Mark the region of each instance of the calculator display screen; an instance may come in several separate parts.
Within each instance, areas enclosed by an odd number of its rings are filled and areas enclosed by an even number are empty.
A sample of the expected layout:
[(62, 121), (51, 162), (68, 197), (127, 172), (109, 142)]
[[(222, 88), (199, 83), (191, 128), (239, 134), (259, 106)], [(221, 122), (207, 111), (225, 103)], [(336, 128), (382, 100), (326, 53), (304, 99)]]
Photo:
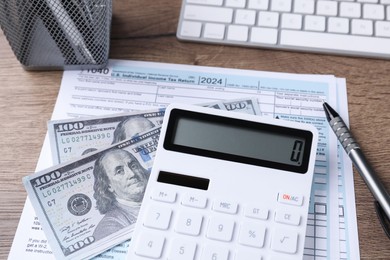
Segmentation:
[(164, 147), (169, 150), (173, 150), (191, 154), (238, 162), (253, 164), (267, 167), (304, 173), (307, 171), (312, 135), (309, 131), (280, 126), (242, 120), (184, 110), (172, 110), (167, 131), (167, 137), (164, 143)]

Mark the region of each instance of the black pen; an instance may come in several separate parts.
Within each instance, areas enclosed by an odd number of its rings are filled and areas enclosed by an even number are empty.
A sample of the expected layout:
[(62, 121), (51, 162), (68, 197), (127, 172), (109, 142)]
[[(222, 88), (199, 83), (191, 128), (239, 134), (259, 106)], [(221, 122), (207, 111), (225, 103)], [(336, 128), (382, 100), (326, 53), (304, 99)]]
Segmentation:
[[(350, 158), (353, 164), (365, 182), (368, 188), (376, 200), (375, 205), (382, 225), (386, 233), (390, 239), (388, 226), (383, 222), (389, 222), (390, 216), (390, 196), (365, 157), (361, 149), (345, 123), (336, 111), (324, 101), (323, 106), (328, 121), (332, 129), (336, 135), (339, 141)], [(387, 220), (384, 218), (383, 213), (387, 216)]]

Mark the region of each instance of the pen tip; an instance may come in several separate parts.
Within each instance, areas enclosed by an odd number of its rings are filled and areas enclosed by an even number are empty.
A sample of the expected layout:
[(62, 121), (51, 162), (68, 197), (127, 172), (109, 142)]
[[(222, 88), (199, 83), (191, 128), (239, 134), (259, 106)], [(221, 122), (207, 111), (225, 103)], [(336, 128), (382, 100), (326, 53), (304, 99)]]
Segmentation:
[(329, 121), (336, 117), (338, 117), (338, 115), (336, 111), (328, 104), (325, 102), (323, 102), (323, 106), (326, 116), (328, 120)]

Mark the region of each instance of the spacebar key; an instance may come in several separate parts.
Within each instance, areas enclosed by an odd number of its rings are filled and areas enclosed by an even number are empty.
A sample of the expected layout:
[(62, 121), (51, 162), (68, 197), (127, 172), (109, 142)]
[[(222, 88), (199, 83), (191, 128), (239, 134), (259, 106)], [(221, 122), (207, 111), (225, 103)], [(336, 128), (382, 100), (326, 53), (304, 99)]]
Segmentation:
[(337, 53), (338, 52), (370, 56), (390, 57), (390, 38), (377, 38), (360, 36), (313, 32), (302, 31), (282, 30), (281, 32), (280, 45), (288, 47), (286, 46), (302, 47), (302, 51), (308, 48), (319, 51), (332, 53), (333, 52)]

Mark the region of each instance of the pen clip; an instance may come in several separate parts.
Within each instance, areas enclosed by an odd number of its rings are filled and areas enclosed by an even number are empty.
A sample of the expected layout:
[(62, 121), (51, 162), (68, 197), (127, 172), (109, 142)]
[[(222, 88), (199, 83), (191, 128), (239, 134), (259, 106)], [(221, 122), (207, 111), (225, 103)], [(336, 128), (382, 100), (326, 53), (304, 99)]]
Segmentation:
[(377, 202), (379, 201), (375, 201), (374, 203), (376, 212), (378, 217), (380, 221), (380, 223), (385, 233), (390, 240), (390, 221), (387, 217), (383, 209), (379, 203)]

